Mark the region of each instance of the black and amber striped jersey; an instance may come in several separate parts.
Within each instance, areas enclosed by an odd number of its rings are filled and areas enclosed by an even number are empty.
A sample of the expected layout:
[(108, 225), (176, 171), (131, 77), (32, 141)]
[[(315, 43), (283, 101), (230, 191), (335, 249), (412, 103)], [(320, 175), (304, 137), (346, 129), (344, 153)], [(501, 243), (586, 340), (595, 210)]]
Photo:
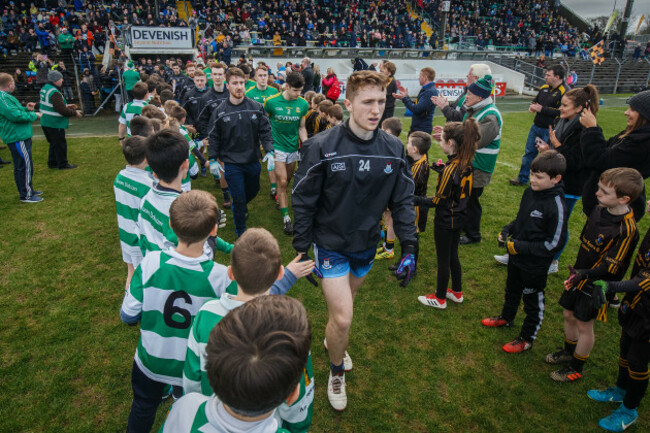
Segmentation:
[[(643, 310), (643, 315), (647, 315), (646, 319), (650, 322), (650, 228), (646, 233), (637, 252), (632, 271), (630, 280), (610, 283), (610, 288), (617, 292), (625, 292), (625, 296), (622, 303), (619, 312), (619, 319), (628, 314), (630, 310), (635, 310), (641, 306)], [(624, 325), (624, 321), (621, 321), (621, 325)]]
[(581, 242), (574, 268), (581, 270), (587, 270), (588, 279), (583, 280), (576, 286), (580, 290), (590, 281), (598, 280), (619, 281), (624, 275), (628, 267), (639, 237), (632, 209), (622, 215), (613, 215), (604, 206), (597, 206), (592, 212), (583, 229), (580, 237)]
[(319, 111), (311, 109), (307, 113), (305, 120), (305, 125), (308, 136), (310, 138), (317, 133), (327, 129), (328, 123), (319, 113)]
[(448, 160), (443, 171), (439, 175), (435, 195), (431, 198), (416, 195), (415, 200), (415, 205), (423, 207), (436, 207), (436, 212), (434, 220), (435, 225), (442, 228), (453, 229), (461, 228), (465, 220), (467, 212), (467, 205), (469, 201), (473, 183), (473, 169), (470, 163), (461, 173), (459, 167), (457, 158), (453, 155)]
[[(423, 155), (418, 161), (413, 161), (411, 157), (406, 158), (409, 163), (415, 186), (415, 196), (426, 196), (430, 169), (429, 168), (427, 156)], [(422, 207), (415, 205), (416, 219), (416, 226), (419, 233), (424, 232), (426, 228), (426, 222), (428, 214), (428, 207), (424, 206)]]

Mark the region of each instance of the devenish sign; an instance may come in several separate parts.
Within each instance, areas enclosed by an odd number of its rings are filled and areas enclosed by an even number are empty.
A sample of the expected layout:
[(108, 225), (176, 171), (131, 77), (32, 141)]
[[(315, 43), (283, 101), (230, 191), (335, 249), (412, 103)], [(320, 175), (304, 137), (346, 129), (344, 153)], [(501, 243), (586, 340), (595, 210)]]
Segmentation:
[(131, 27), (131, 42), (133, 48), (169, 49), (192, 49), (192, 36), (191, 29), (186, 27)]
[[(440, 96), (446, 97), (450, 100), (456, 100), (464, 91), (467, 84), (464, 80), (439, 80), (435, 82), (435, 86), (438, 91)], [(505, 96), (506, 88), (506, 82), (495, 82), (494, 85), (493, 96), (498, 97)]]

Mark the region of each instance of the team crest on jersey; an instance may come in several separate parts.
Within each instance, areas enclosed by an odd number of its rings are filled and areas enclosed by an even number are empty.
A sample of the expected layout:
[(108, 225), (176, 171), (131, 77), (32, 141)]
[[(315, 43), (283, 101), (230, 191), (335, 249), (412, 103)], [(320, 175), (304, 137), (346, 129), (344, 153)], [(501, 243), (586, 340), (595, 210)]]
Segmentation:
[(387, 174), (389, 174), (393, 172), (392, 165), (392, 163), (388, 162), (385, 167), (384, 172)]
[(604, 235), (600, 234), (599, 234), (596, 240), (596, 244), (598, 245), (602, 245), (604, 241)]
[(329, 258), (326, 259), (325, 258), (322, 267), (323, 269), (328, 270), (332, 268), (332, 267), (330, 263)]
[(253, 120), (257, 119), (256, 113), (255, 115), (254, 113), (251, 117), (252, 121)]
[(296, 113), (300, 113), (300, 107), (296, 107), (296, 109), (295, 107)]
[(645, 258), (646, 260), (650, 260), (650, 249), (647, 253), (646, 251)]

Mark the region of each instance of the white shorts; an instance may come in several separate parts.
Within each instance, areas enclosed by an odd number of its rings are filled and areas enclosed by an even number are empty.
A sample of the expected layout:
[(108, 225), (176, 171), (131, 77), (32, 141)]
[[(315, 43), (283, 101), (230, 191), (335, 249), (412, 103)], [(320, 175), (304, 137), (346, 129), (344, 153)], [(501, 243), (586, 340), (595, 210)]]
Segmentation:
[(300, 154), (298, 151), (289, 153), (283, 152), (279, 150), (275, 150), (274, 152), (275, 158), (274, 157), (275, 162), (279, 162), (287, 164), (291, 164), (292, 163), (300, 160)]

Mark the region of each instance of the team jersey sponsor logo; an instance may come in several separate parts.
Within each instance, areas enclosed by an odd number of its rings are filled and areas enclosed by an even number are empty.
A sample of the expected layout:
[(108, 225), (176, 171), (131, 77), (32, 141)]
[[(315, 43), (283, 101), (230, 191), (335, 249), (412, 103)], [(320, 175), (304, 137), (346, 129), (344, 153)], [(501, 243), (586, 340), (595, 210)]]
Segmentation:
[(222, 120), (225, 122), (230, 122), (230, 118), (229, 116), (225, 116), (221, 118), (223, 119)]
[(392, 163), (388, 162), (385, 167), (384, 172), (387, 174), (389, 174), (393, 172), (392, 165)]
[(341, 171), (345, 171), (346, 169), (346, 167), (345, 162), (337, 162), (339, 163), (335, 163), (331, 164), (331, 170), (332, 172)]
[(334, 156), (338, 153), (336, 152), (330, 152), (332, 153), (327, 153), (324, 155), (326, 158)]
[(323, 266), (322, 264), (323, 269), (328, 270), (332, 268), (329, 258), (325, 259), (324, 258)]
[(534, 210), (530, 213), (530, 217), (535, 218), (543, 218), (543, 213), (538, 210)]

